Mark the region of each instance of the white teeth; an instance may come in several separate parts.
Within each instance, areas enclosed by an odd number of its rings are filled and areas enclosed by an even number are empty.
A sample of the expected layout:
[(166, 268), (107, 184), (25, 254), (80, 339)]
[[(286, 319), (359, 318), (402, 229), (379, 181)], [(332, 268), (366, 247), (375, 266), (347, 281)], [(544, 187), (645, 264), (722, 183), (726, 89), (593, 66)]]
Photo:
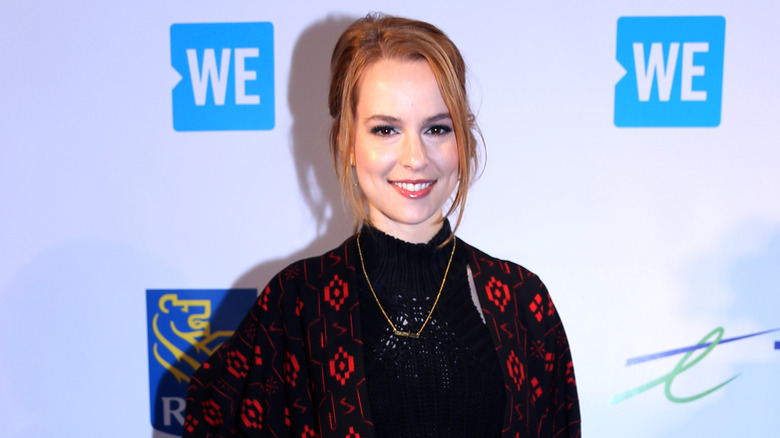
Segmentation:
[(407, 191), (413, 192), (417, 192), (427, 188), (433, 184), (431, 182), (421, 183), (414, 183), (416, 184), (401, 182), (394, 182), (395, 185)]

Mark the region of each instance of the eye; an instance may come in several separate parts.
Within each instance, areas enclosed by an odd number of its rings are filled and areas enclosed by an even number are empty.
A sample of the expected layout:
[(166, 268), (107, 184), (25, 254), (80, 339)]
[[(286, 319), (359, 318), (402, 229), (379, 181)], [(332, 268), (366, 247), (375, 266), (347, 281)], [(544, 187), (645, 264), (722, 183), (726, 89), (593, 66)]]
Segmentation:
[(442, 136), (452, 132), (452, 127), (445, 125), (434, 125), (430, 127), (429, 127), (427, 131), (427, 133), (431, 134), (435, 136)]
[(380, 136), (388, 136), (393, 134), (396, 133), (396, 129), (394, 127), (387, 125), (382, 125), (380, 126), (376, 126), (371, 129), (371, 133)]

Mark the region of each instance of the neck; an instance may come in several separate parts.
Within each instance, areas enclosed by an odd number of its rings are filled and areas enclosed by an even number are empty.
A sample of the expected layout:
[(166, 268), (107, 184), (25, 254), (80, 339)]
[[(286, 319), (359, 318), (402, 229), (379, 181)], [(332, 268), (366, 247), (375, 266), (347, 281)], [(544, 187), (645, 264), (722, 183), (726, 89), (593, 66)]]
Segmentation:
[(440, 216), (428, 220), (423, 223), (417, 224), (404, 224), (380, 218), (371, 217), (371, 225), (377, 229), (397, 239), (410, 243), (416, 244), (429, 242), (441, 229), (444, 219)]

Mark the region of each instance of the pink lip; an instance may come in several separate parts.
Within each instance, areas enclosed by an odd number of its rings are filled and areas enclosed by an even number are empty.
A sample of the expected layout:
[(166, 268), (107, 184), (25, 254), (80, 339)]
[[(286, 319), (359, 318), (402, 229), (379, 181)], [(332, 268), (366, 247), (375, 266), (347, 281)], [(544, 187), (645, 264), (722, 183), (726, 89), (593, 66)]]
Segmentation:
[[(403, 196), (412, 199), (418, 199), (427, 196), (432, 190), (436, 183), (436, 180), (399, 180), (395, 181), (389, 181), (391, 186)], [(421, 185), (420, 190), (415, 190), (412, 186)]]

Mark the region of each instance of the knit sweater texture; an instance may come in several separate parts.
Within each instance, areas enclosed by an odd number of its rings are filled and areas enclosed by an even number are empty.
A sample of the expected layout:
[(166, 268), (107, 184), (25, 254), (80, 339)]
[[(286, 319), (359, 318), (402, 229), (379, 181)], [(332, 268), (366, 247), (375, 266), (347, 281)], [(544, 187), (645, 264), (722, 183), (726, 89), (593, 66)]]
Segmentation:
[[(464, 247), (459, 247), (456, 240), (440, 247), (452, 233), (447, 222), (427, 244), (413, 244), (397, 239), (373, 228), (364, 228), (359, 238), (367, 275), (382, 307), (398, 330), (416, 333), (430, 314), (430, 319), (417, 339), (397, 336), (380, 310), (364, 276), (358, 283), (365, 362), (368, 393), (372, 412), (382, 412), (374, 418), (378, 437), (425, 437), (444, 436), (495, 437), (500, 436), (505, 400), (503, 379), (490, 335), (471, 297), (467, 275), (467, 260)], [(446, 270), (448, 274), (438, 303), (433, 307)], [(447, 267), (452, 253), (452, 261), (448, 272)]]

